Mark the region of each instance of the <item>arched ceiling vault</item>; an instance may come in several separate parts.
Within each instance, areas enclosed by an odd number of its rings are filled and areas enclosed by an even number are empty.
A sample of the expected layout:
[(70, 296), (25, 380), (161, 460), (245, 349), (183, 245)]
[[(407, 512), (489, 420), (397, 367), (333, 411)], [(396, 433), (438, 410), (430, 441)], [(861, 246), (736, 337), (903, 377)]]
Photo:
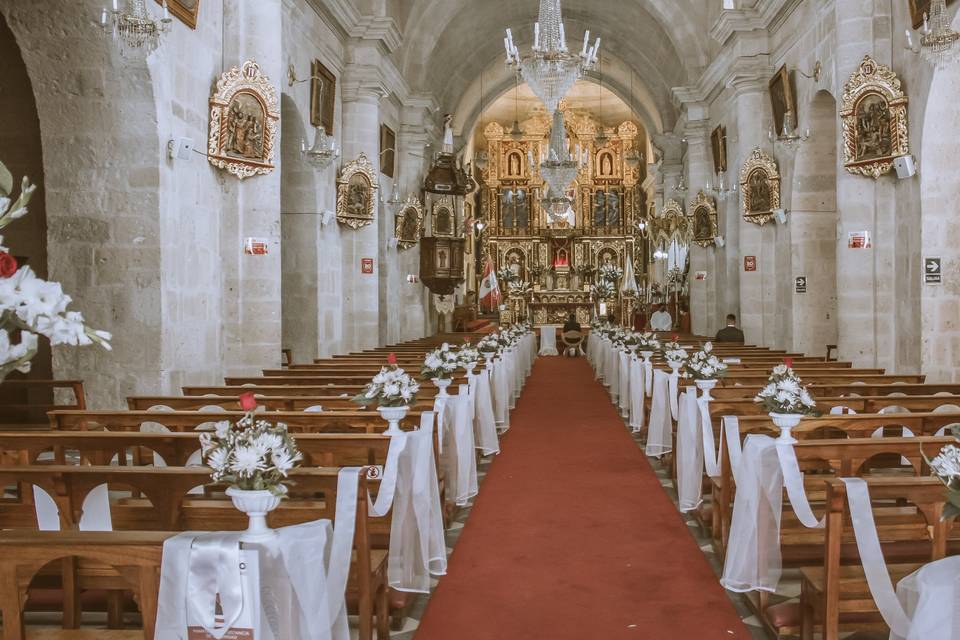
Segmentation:
[[(653, 127), (650, 132), (672, 127), (677, 120), (670, 89), (686, 84), (705, 66), (706, 56), (702, 35), (707, 29), (697, 21), (705, 18), (703, 10), (694, 6), (703, 0), (563, 0), (564, 19), (571, 43), (579, 41), (585, 29), (591, 29), (591, 37), (601, 36), (605, 76), (613, 66), (621, 67), (621, 78), (610, 83), (628, 101), (630, 68), (635, 72), (635, 94), (647, 96), (642, 108), (648, 112), (645, 124)], [(404, 75), (415, 89), (432, 93), (444, 111), (456, 111), (464, 116), (464, 97), (477, 82), (480, 72), (502, 63), (504, 28), (511, 27), (521, 52), (529, 51), (538, 5), (537, 0), (415, 0), (407, 16), (401, 60)], [(493, 87), (507, 84), (498, 72), (493, 79), (485, 77), (485, 85)], [(480, 105), (471, 105), (468, 111), (476, 112)]]

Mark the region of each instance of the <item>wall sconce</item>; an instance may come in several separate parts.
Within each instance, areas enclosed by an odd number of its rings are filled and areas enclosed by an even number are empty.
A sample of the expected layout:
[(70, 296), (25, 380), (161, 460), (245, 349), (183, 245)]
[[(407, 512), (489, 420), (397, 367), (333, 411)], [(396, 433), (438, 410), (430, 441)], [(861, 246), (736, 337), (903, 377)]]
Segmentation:
[(813, 79), (815, 83), (819, 83), (822, 73), (822, 64), (820, 60), (817, 60), (814, 65), (812, 69), (810, 75), (799, 69), (796, 70), (802, 76), (809, 79)]
[(391, 237), (390, 239), (389, 237), (387, 244), (388, 248), (393, 249), (397, 248), (399, 245), (399, 241), (400, 240), (395, 237)]

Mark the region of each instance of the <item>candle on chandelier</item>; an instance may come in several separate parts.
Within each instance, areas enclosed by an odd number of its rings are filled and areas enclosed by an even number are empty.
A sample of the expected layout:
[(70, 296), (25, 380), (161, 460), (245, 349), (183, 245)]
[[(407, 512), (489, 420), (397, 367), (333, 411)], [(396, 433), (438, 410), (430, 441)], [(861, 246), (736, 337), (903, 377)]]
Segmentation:
[(536, 22), (534, 32), (534, 40), (533, 49), (539, 49), (540, 27), (539, 22)]
[(100, 21), (101, 26), (106, 26), (108, 19), (107, 13), (107, 9), (104, 7), (102, 10)]
[(561, 22), (559, 26), (560, 40), (560, 46), (561, 50), (566, 50), (566, 46), (565, 29), (564, 24)]
[(118, 0), (112, 0), (112, 6), (113, 12), (117, 12), (118, 10)]
[(162, 4), (163, 12), (163, 18), (165, 21), (170, 19), (169, 18), (169, 8), (168, 8), (166, 0), (164, 0)]
[(581, 54), (582, 57), (586, 58), (588, 50), (589, 42), (590, 31), (586, 30), (584, 34), (583, 43)]

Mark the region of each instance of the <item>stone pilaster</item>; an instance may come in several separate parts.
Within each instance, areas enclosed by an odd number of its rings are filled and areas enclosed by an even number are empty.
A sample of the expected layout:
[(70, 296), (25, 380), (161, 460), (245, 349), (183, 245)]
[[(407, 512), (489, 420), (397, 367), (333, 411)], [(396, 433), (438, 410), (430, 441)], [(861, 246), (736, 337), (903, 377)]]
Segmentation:
[[(281, 343), (281, 294), (280, 225), (281, 139), (275, 143), (275, 169), (271, 174), (238, 181), (232, 177), (224, 177), (227, 204), (221, 228), (221, 241), (223, 348), (224, 370), (232, 374), (252, 373), (279, 363)], [(274, 85), (279, 87), (285, 69), (282, 48), (282, 5), (280, 0), (228, 0), (224, 5), (224, 59), (227, 67), (241, 64), (246, 60), (255, 60)], [(268, 255), (251, 256), (243, 253), (243, 240), (248, 237), (267, 238)]]
[[(716, 304), (716, 288), (717, 284), (716, 252), (714, 246), (703, 248), (691, 242), (690, 251), (690, 275), (689, 279), (690, 305), (693, 332), (700, 335), (710, 335), (715, 333), (718, 324)], [(696, 198), (699, 191), (705, 189), (705, 185), (714, 181), (712, 155), (710, 144), (710, 133), (711, 129), (709, 120), (704, 119), (685, 123), (684, 134), (687, 140), (686, 166), (688, 191), (686, 205), (687, 215), (692, 215), (692, 203)], [(695, 273), (703, 270), (707, 275), (706, 280), (695, 280)]]

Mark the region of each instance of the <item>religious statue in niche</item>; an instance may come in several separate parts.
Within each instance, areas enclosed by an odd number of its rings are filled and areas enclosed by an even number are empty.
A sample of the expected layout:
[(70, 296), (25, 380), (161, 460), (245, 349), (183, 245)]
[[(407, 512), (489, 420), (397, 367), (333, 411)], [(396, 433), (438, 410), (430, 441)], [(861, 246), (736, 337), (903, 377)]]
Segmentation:
[(598, 154), (597, 167), (597, 177), (610, 178), (615, 177), (614, 162), (614, 157), (612, 151), (602, 151)]
[(693, 241), (698, 245), (702, 247), (712, 246), (715, 242), (715, 238), (718, 234), (717, 221), (717, 211), (713, 200), (706, 195), (700, 190), (692, 205), (693, 209)]
[(523, 155), (518, 151), (512, 151), (507, 156), (507, 177), (515, 178), (519, 178), (523, 176)]
[(776, 161), (757, 146), (747, 158), (740, 172), (740, 182), (743, 193), (743, 215), (745, 220), (762, 225), (769, 221), (773, 215), (773, 211), (780, 208), (780, 177)]
[(246, 61), (241, 68), (233, 67), (218, 79), (216, 89), (210, 101), (210, 129), (207, 155), (211, 164), (225, 170), (241, 179), (255, 175), (269, 173), (274, 169), (273, 158), (274, 145), (277, 133), (277, 123), (280, 117), (276, 90), (255, 61)]
[(517, 249), (511, 249), (506, 256), (506, 266), (516, 280), (524, 280), (523, 258), (523, 254)]
[(374, 169), (366, 155), (362, 153), (357, 159), (345, 165), (337, 182), (337, 197), (336, 214), (338, 222), (354, 229), (359, 229), (372, 223), (376, 205), (375, 192), (378, 187)]
[(909, 154), (907, 111), (907, 97), (902, 90), (900, 80), (890, 68), (875, 62), (868, 54), (845, 85), (840, 108), (843, 132), (844, 165), (849, 172), (877, 178), (892, 169), (894, 159)]
[(398, 247), (402, 250), (408, 249), (416, 245), (420, 238), (422, 229), (423, 211), (420, 201), (412, 196), (410, 196), (402, 208), (396, 219), (395, 233), (395, 237), (398, 243)]

